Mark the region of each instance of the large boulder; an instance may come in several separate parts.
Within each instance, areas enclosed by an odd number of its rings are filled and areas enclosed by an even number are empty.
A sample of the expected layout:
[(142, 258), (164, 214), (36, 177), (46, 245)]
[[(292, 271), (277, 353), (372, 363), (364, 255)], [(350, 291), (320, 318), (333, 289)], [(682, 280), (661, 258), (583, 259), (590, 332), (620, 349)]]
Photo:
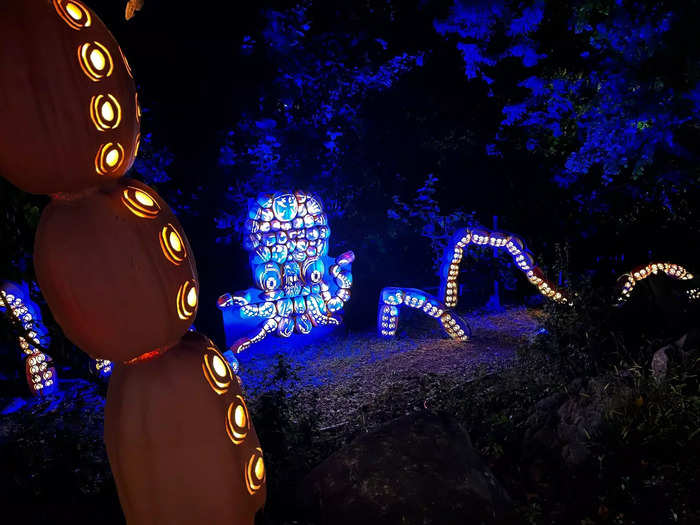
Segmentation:
[(309, 474), (299, 488), (299, 498), (306, 518), (315, 523), (340, 525), (380, 523), (384, 525), (437, 524), (443, 525), (460, 524), (502, 523), (510, 517), (511, 503), (509, 496), (473, 448), (468, 434), (451, 417), (422, 412), (394, 420), (376, 431), (363, 435), (331, 456)]

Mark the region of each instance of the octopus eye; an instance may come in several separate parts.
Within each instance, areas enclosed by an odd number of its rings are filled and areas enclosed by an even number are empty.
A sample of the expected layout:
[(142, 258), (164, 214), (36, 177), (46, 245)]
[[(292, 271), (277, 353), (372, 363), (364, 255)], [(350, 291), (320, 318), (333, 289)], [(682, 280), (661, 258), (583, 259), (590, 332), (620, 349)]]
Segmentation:
[(267, 264), (257, 266), (255, 270), (256, 279), (260, 288), (265, 291), (272, 291), (278, 289), (282, 283), (281, 272), (279, 266), (273, 263), (265, 263)]
[(308, 262), (304, 270), (306, 282), (317, 283), (321, 281), (325, 271), (324, 263), (319, 259), (315, 259)]

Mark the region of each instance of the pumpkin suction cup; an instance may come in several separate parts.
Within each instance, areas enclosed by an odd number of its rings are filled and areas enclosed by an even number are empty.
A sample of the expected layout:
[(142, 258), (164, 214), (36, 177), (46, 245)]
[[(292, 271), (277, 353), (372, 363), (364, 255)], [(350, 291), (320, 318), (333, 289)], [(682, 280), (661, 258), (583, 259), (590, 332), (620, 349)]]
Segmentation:
[(237, 379), (222, 355), (208, 338), (198, 333), (188, 332), (179, 343), (163, 355), (131, 365), (117, 364), (110, 382), (105, 411), (105, 444), (127, 522), (131, 524), (152, 523), (243, 524), (252, 525), (256, 512), (264, 505), (266, 493), (266, 467), (261, 448)]
[(43, 211), (35, 238), (34, 261), (39, 285), (56, 320), (68, 338), (92, 357), (120, 362), (136, 358), (145, 353), (165, 350), (176, 343), (194, 321), (198, 305), (198, 280), (192, 250), (182, 228), (170, 208), (152, 188), (134, 180), (122, 179), (116, 183), (73, 198), (54, 199)]
[(123, 176), (132, 164), (139, 145), (139, 110), (135, 86), (128, 63), (115, 39), (97, 15), (79, 0), (3, 0), (0, 4), (0, 34), (2, 38), (0, 49), (0, 174), (22, 190), (32, 193), (47, 194), (79, 191)]

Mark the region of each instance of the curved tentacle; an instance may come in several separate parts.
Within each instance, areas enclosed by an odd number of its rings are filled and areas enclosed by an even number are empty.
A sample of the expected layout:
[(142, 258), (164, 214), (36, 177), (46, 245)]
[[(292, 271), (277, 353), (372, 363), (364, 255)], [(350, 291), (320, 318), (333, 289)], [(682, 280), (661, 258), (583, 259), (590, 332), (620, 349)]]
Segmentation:
[[(630, 297), (637, 283), (653, 275), (662, 273), (674, 279), (681, 280), (691, 280), (696, 277), (685, 268), (677, 264), (664, 262), (651, 262), (646, 265), (640, 266), (627, 273), (624, 274), (618, 278), (618, 296), (616, 306), (620, 306), (626, 302)], [(690, 301), (700, 299), (700, 288), (695, 287), (685, 291)]]
[(329, 311), (334, 312), (341, 310), (350, 297), (350, 289), (353, 283), (352, 268), (352, 264), (355, 259), (355, 255), (351, 250), (342, 254), (336, 258), (335, 264), (330, 266), (329, 273), (335, 280), (338, 289), (332, 294), (326, 290), (326, 295), (322, 294), (322, 297), (326, 304)]
[(529, 281), (535, 286), (542, 295), (554, 301), (570, 305), (570, 299), (567, 294), (545, 278), (544, 273), (534, 262), (532, 255), (526, 248), (522, 240), (516, 236), (505, 233), (486, 230), (481, 228), (477, 229), (464, 228), (457, 231), (452, 237), (445, 250), (443, 258), (439, 296), (447, 307), (453, 308), (457, 305), (458, 295), (458, 282), (459, 271), (464, 249), (467, 245), (472, 244), (506, 249), (520, 270), (524, 272)]
[(230, 350), (235, 353), (239, 353), (252, 345), (261, 341), (276, 330), (278, 325), (274, 318), (266, 320), (259, 329), (249, 336), (240, 338), (231, 345)]
[(468, 323), (435, 297), (419, 289), (388, 287), (383, 289), (380, 295), (380, 304), (377, 322), (379, 334), (384, 337), (393, 337), (396, 332), (400, 308), (404, 306), (420, 310), (429, 316), (439, 321), (444, 331), (453, 339), (467, 341), (471, 335), (471, 330)]
[(24, 334), (17, 337), (24, 359), (24, 364), (28, 385), (32, 393), (36, 395), (44, 395), (53, 392), (57, 387), (57, 377), (55, 368), (50, 367), (51, 358), (40, 349), (48, 343), (48, 337), (45, 329), (40, 321), (40, 313), (33, 308), (34, 313), (30, 312), (30, 303), (28, 298), (22, 298), (22, 288), (10, 283), (4, 283), (0, 289), (0, 311), (4, 311), (17, 325), (22, 327)]
[(313, 326), (324, 325), (337, 325), (341, 324), (341, 319), (337, 316), (332, 315), (332, 313), (327, 307), (326, 303), (319, 294), (310, 294), (306, 299), (306, 315), (313, 325)]

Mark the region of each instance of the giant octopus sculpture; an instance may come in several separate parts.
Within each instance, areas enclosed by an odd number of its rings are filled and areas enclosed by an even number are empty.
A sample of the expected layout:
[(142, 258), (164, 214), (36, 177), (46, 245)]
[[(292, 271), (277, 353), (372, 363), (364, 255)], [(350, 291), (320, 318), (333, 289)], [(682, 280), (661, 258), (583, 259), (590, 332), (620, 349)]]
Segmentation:
[[(272, 194), (262, 194), (249, 203), (248, 219), (245, 223), (246, 237), (243, 245), (249, 252), (249, 259), (256, 287), (235, 294), (225, 293), (218, 300), (218, 307), (222, 310), (226, 326), (257, 324), (253, 332), (237, 339), (230, 347), (236, 354), (274, 333), (282, 337), (290, 337), (293, 333), (306, 334), (318, 325), (338, 325), (342, 321), (338, 313), (349, 299), (352, 282), (351, 266), (354, 259), (354, 252), (348, 251), (333, 259), (327, 256), (330, 231), (321, 201), (316, 195), (302, 191), (285, 191)], [(331, 279), (326, 278), (327, 270)]]

